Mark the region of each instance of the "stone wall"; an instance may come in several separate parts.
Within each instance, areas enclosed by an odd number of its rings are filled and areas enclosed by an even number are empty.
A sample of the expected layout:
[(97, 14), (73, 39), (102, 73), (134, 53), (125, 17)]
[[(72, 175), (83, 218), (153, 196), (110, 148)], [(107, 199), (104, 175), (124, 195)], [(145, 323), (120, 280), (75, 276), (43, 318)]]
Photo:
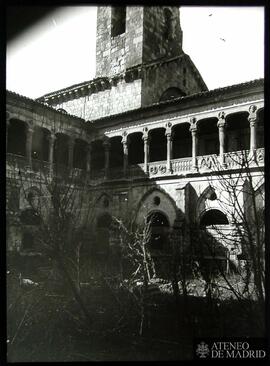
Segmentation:
[(109, 89), (83, 97), (71, 100), (54, 106), (56, 108), (63, 108), (69, 113), (85, 119), (86, 120), (92, 120), (138, 108), (141, 106), (141, 80), (139, 79), (131, 83), (127, 83), (123, 80), (119, 82), (116, 86), (113, 86)]
[(203, 88), (189, 60), (188, 56), (184, 55), (182, 57), (160, 63), (146, 69), (144, 79), (142, 85), (142, 106), (144, 106), (159, 102), (161, 96), (166, 90), (173, 87), (178, 88), (187, 95), (198, 93), (208, 89)]
[(142, 62), (143, 22), (143, 7), (127, 7), (126, 18), (126, 32), (111, 38), (111, 8), (107, 6), (105, 7), (98, 7), (97, 29), (96, 50), (96, 77), (112, 75), (122, 72), (127, 68), (134, 66)]
[[(149, 7), (145, 6), (144, 9), (144, 26), (143, 33), (144, 31), (143, 50), (143, 63), (149, 62), (163, 58), (169, 58), (181, 55), (182, 53), (182, 32), (180, 26), (179, 7), (163, 7), (157, 6)], [(166, 17), (166, 12), (170, 15)]]

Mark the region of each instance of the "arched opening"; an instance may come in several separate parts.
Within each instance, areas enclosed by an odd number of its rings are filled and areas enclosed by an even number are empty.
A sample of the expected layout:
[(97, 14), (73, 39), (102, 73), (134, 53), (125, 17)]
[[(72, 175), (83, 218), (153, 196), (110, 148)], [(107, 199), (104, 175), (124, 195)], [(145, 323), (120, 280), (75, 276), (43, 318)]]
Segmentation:
[(112, 7), (111, 10), (111, 37), (115, 37), (123, 33), (125, 33), (126, 21), (126, 7)]
[(59, 108), (56, 110), (62, 113), (67, 114), (67, 111), (66, 110), (62, 108)]
[(201, 265), (202, 270), (207, 276), (218, 275), (220, 271), (227, 272), (232, 268), (233, 270), (233, 265), (230, 266), (229, 255), (230, 257), (230, 248), (233, 242), (231, 234), (231, 228), (227, 217), (224, 213), (217, 209), (212, 209), (205, 212), (200, 219), (200, 228), (198, 252), (197, 252)]
[(130, 165), (139, 164), (143, 163), (144, 161), (144, 143), (142, 138), (142, 134), (141, 132), (137, 132), (128, 135), (128, 161)]
[(54, 146), (54, 156), (55, 162), (56, 164), (68, 166), (68, 136), (61, 133), (57, 133), (56, 136), (56, 140)]
[(219, 139), (217, 123), (218, 122), (217, 118), (206, 118), (208, 119), (199, 120), (198, 123), (198, 155), (206, 155), (219, 154)]
[(219, 210), (215, 209), (211, 209), (211, 210), (206, 211), (202, 216), (200, 220), (200, 226), (202, 227), (216, 225), (228, 225), (229, 223), (227, 217), (224, 213)]
[(226, 151), (229, 152), (245, 150), (250, 150), (250, 126), (248, 120), (248, 112), (240, 112), (228, 115), (226, 119)]
[(80, 139), (76, 139), (75, 142), (74, 146), (73, 163), (73, 167), (75, 168), (82, 169), (86, 169), (86, 164), (87, 150), (87, 146), (86, 142)]
[(95, 170), (104, 169), (105, 165), (105, 152), (102, 140), (97, 140), (93, 142), (92, 143), (91, 164), (92, 169)]
[(10, 153), (23, 156), (27, 155), (26, 154), (26, 130), (27, 126), (25, 122), (15, 119), (11, 119), (10, 122), (8, 129), (8, 133), (7, 152)]
[(150, 250), (162, 250), (166, 248), (168, 241), (169, 224), (168, 220), (165, 215), (159, 212), (154, 212), (148, 216), (147, 219), (147, 223), (149, 223), (151, 228), (150, 233), (150, 238), (148, 243)]
[(121, 136), (118, 136), (110, 138), (110, 167), (112, 168), (116, 168), (123, 167), (123, 151), (122, 138)]
[(149, 154), (150, 162), (161, 161), (166, 160), (167, 154), (167, 143), (165, 133), (165, 129), (163, 128), (156, 128), (158, 129), (151, 130), (149, 133), (150, 138), (149, 149)]
[(49, 159), (49, 142), (48, 138), (50, 134), (48, 130), (44, 128), (36, 127), (34, 130), (32, 141), (32, 158), (35, 159), (44, 161), (48, 161)]
[(170, 100), (181, 97), (186, 96), (186, 93), (184, 92), (180, 89), (176, 87), (172, 87), (167, 89), (162, 93), (162, 94), (159, 101), (161, 102), (164, 101)]
[(264, 143), (264, 109), (262, 109), (258, 111), (258, 115), (257, 130), (257, 148), (263, 148), (265, 144)]
[(189, 130), (190, 125), (188, 123), (184, 123), (184, 124), (175, 125), (173, 128), (173, 138), (172, 143), (173, 159), (189, 157), (193, 156), (192, 155), (192, 139), (191, 134)]
[(111, 214), (105, 213), (98, 217), (96, 225), (97, 245), (97, 253), (104, 254), (108, 254), (110, 235), (110, 228), (112, 223), (112, 219), (110, 215)]

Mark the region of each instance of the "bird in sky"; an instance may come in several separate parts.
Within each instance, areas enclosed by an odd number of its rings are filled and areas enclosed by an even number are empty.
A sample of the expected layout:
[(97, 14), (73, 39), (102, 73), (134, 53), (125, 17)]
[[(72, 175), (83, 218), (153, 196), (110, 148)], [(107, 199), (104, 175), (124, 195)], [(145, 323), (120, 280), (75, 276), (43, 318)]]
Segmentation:
[(220, 38), (220, 41), (221, 39), (224, 43), (225, 42), (227, 41), (223, 38)]
[(208, 15), (209, 17), (213, 15), (214, 14), (210, 14)]

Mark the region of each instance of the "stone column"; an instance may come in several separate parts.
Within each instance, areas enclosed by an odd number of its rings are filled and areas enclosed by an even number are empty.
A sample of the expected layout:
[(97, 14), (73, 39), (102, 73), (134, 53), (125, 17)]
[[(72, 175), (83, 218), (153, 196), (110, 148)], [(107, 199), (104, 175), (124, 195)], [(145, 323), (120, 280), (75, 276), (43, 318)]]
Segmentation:
[(167, 167), (167, 172), (171, 172), (171, 167), (172, 149), (172, 127), (171, 123), (168, 123), (166, 127), (166, 132), (165, 132), (167, 139), (167, 164), (166, 169)]
[(249, 113), (248, 120), (250, 124), (250, 152), (251, 156), (254, 156), (256, 148), (257, 148), (257, 108), (255, 105), (251, 105), (249, 108)]
[(75, 141), (74, 137), (69, 137), (68, 144), (68, 166), (71, 170), (73, 167), (74, 150)]
[(8, 139), (8, 131), (10, 123), (10, 116), (7, 112), (6, 114), (6, 151), (7, 153)]
[(110, 153), (110, 143), (109, 138), (108, 140), (104, 140), (103, 144), (105, 152), (105, 177), (108, 178), (109, 176)]
[(32, 142), (33, 134), (34, 130), (32, 126), (28, 125), (27, 124), (26, 137), (26, 157), (30, 167), (31, 167), (32, 163)]
[(148, 172), (149, 154), (149, 141), (148, 128), (144, 128), (143, 131), (143, 136), (142, 136), (144, 143), (144, 170), (146, 174)]
[(56, 137), (54, 133), (52, 133), (48, 136), (49, 146), (49, 151), (48, 162), (52, 165), (54, 162), (54, 145), (56, 138)]
[(224, 158), (225, 148), (225, 129), (226, 125), (225, 118), (225, 114), (224, 112), (220, 112), (218, 115), (218, 121), (217, 125), (219, 132), (219, 152), (220, 164), (224, 166), (225, 164)]
[(123, 171), (125, 177), (127, 175), (128, 163), (128, 137), (126, 132), (124, 132), (123, 135), (122, 139), (123, 149)]
[(91, 158), (92, 148), (92, 144), (90, 143), (91, 144), (87, 144), (86, 151), (86, 169), (87, 173), (91, 174)]
[(198, 145), (197, 130), (196, 119), (194, 118), (192, 118), (191, 121), (190, 131), (192, 135), (192, 168), (195, 170), (197, 170), (197, 155)]

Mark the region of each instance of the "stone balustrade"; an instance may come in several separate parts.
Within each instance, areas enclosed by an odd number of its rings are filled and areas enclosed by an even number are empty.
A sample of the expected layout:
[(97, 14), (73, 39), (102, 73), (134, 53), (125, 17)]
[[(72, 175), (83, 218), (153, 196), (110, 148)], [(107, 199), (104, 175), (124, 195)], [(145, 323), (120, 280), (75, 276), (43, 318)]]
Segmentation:
[(66, 166), (57, 164), (53, 164), (53, 168), (48, 162), (33, 159), (31, 166), (29, 166), (28, 161), (26, 157), (12, 154), (7, 154), (6, 165), (7, 177), (14, 177), (18, 172), (35, 174), (40, 176), (50, 174), (62, 175), (78, 182), (83, 181), (86, 177), (90, 182), (107, 181), (123, 179), (131, 180), (145, 177), (152, 178), (165, 177), (192, 174), (201, 174), (223, 170), (239, 169), (245, 167), (259, 167), (264, 166), (264, 148), (255, 149), (255, 155), (251, 155), (249, 150), (224, 153), (224, 162), (221, 164), (219, 156), (215, 154), (196, 157), (197, 161), (197, 168), (194, 170), (192, 157), (176, 159), (171, 159), (171, 167), (168, 171), (167, 160), (154, 162), (149, 162), (147, 171), (146, 173), (144, 164), (129, 165), (125, 173), (122, 167), (116, 168), (110, 168), (107, 177), (105, 173), (105, 169), (93, 170), (90, 173), (83, 169), (74, 168), (70, 168)]

